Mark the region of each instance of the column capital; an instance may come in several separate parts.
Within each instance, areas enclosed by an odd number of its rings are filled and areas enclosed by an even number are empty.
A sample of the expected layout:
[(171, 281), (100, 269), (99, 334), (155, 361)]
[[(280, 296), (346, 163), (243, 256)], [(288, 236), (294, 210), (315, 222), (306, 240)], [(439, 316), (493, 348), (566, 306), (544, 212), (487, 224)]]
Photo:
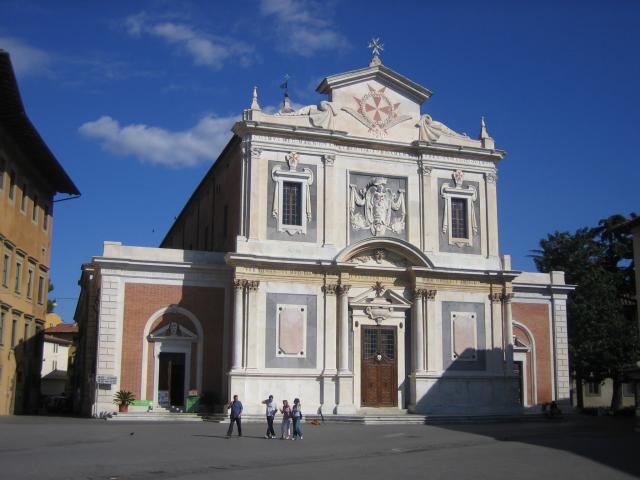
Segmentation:
[(425, 299), (429, 301), (434, 301), (437, 294), (437, 290), (432, 289), (430, 290), (426, 290)]
[(503, 293), (501, 296), (502, 301), (505, 303), (511, 303), (512, 299), (513, 299), (514, 295), (513, 293)]
[(244, 282), (247, 280), (238, 279), (234, 279), (233, 281), (233, 285), (234, 289), (243, 289), (244, 287)]
[(322, 161), (325, 166), (325, 167), (332, 166), (334, 165), (335, 161), (335, 155), (331, 154), (326, 154), (322, 156)]
[(496, 173), (494, 172), (487, 172), (489, 173), (485, 173), (485, 178), (487, 183), (496, 183), (498, 178)]
[(321, 287), (324, 294), (327, 295), (335, 295), (340, 292), (339, 291), (339, 286), (336, 284), (326, 284)]
[(351, 285), (338, 285), (337, 287), (337, 291), (339, 295), (347, 295), (351, 287)]
[(422, 160), (418, 160), (418, 174), (426, 176), (430, 176), (432, 172), (432, 167), (425, 164)]
[(498, 293), (490, 293), (489, 296), (490, 301), (493, 303), (501, 303), (502, 299), (502, 294)]
[(250, 150), (250, 155), (252, 159), (260, 159), (260, 158), (262, 154), (262, 149), (257, 147), (252, 147)]
[(257, 291), (259, 287), (260, 281), (256, 280), (244, 280), (243, 282), (243, 286), (249, 290), (252, 291)]
[(413, 292), (416, 297), (419, 296), (427, 300), (431, 301), (435, 300), (436, 295), (438, 290), (415, 287), (413, 290)]

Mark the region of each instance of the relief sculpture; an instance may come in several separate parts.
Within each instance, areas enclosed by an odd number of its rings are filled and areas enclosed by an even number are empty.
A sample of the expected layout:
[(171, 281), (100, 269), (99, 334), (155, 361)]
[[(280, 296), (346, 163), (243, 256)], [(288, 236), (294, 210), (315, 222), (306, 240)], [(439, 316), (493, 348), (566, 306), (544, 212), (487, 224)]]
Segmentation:
[[(380, 177), (375, 177), (364, 188), (358, 189), (357, 185), (350, 184), (350, 215), (352, 230), (369, 229), (374, 236), (382, 236), (389, 229), (398, 234), (404, 231), (406, 214), (405, 201), (405, 190), (399, 189), (395, 195), (390, 188), (386, 187), (387, 179)], [(364, 215), (360, 212), (358, 207), (362, 207)], [(399, 212), (393, 216), (392, 212)]]

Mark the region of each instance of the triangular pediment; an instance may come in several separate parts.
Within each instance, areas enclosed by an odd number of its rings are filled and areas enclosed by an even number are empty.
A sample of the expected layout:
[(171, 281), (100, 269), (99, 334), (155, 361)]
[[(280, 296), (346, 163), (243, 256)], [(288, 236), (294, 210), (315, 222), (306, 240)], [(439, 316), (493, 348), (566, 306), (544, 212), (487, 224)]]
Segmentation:
[(353, 298), (350, 302), (350, 306), (367, 306), (390, 307), (403, 309), (411, 307), (411, 303), (400, 294), (390, 289), (385, 289), (381, 291), (379, 287), (375, 286)]
[(198, 338), (197, 335), (182, 325), (176, 322), (171, 322), (151, 332), (148, 337), (149, 341), (171, 340), (197, 342)]
[(374, 81), (412, 100), (419, 105), (429, 99), (432, 94), (430, 90), (387, 67), (381, 64), (326, 77), (327, 78), (323, 79), (316, 89), (320, 93), (331, 95), (333, 91), (339, 89), (350, 86)]

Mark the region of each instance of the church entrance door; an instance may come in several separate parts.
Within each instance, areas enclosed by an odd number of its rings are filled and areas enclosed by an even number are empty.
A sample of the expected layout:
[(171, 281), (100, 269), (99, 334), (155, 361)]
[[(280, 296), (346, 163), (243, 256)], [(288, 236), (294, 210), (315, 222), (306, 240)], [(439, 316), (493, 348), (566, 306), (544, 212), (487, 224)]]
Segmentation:
[(184, 406), (185, 374), (185, 353), (160, 353), (159, 360), (159, 390), (168, 392), (169, 405), (177, 407)]
[(362, 406), (375, 407), (390, 407), (397, 406), (397, 354), (396, 327), (374, 326), (362, 326), (361, 397)]

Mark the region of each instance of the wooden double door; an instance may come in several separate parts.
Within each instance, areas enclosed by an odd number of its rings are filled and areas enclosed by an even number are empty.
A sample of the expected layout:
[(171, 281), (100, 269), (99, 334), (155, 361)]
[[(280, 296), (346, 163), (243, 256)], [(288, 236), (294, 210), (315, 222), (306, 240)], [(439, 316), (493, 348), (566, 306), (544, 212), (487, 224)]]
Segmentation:
[(362, 343), (361, 348), (362, 355), (361, 364), (361, 398), (362, 406), (377, 407), (388, 407), (397, 406), (397, 328), (384, 326), (362, 326), (361, 339)]

